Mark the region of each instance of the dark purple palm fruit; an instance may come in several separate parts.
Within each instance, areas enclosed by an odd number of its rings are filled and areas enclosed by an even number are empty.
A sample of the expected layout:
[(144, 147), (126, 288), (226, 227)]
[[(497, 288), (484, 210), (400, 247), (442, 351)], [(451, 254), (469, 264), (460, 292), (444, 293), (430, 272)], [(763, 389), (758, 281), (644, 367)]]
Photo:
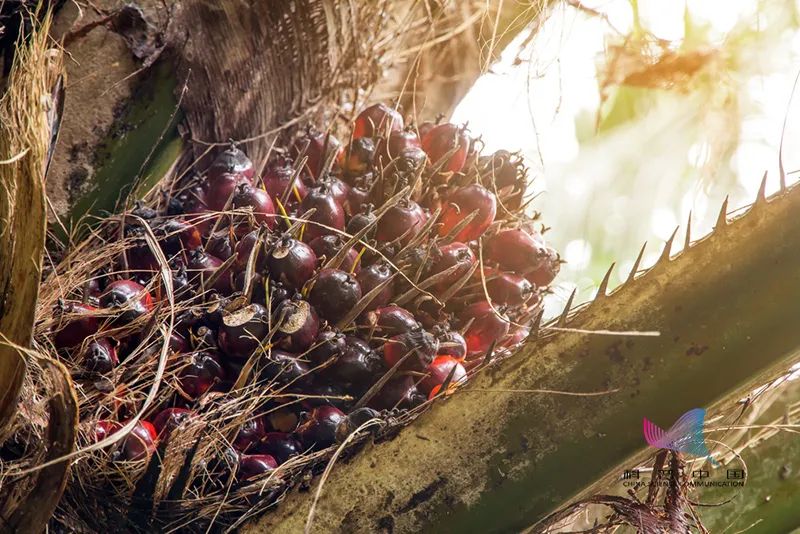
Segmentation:
[(234, 253), (234, 243), (229, 229), (225, 229), (213, 233), (208, 240), (205, 249), (208, 253), (224, 261), (230, 258)]
[(436, 356), (439, 346), (439, 341), (429, 332), (422, 330), (418, 330), (409, 333), (396, 335), (390, 338), (383, 346), (383, 356), (386, 366), (390, 368), (395, 366), (402, 360), (401, 369), (422, 371), (427, 368)]
[(91, 305), (78, 302), (68, 302), (55, 305), (55, 316), (58, 322), (52, 327), (56, 333), (53, 340), (56, 348), (69, 348), (80, 344), (88, 337), (95, 334), (99, 328), (99, 321), (97, 315), (98, 309)]
[(351, 181), (353, 182), (348, 195), (347, 200), (344, 206), (345, 212), (348, 216), (353, 216), (361, 211), (364, 205), (368, 203), (370, 198), (375, 179), (373, 173), (370, 172), (355, 178)]
[(521, 229), (507, 229), (499, 232), (486, 241), (485, 258), (498, 263), (502, 269), (515, 272), (519, 274), (525, 274), (536, 270), (541, 267), (547, 257), (546, 246), (544, 241), (538, 233), (529, 233)]
[(186, 408), (174, 407), (161, 410), (153, 419), (153, 425), (156, 431), (159, 441), (164, 442), (168, 442), (173, 432), (194, 416), (194, 412)]
[(346, 205), (349, 197), (351, 186), (335, 176), (329, 176), (320, 181), (329, 187), (332, 194), (337, 203), (344, 208)]
[[(266, 297), (265, 278), (260, 272), (253, 272), (253, 279), (251, 301), (258, 302), (266, 302)], [(244, 270), (238, 272), (233, 278), (232, 287), (234, 291), (244, 292), (247, 279), (247, 272)]]
[[(300, 203), (308, 191), (306, 184), (299, 177), (292, 183), (295, 172), (292, 159), (287, 156), (281, 155), (277, 155), (269, 163), (262, 178), (267, 193), (275, 200), (282, 201), (286, 197), (286, 204)], [(293, 190), (287, 191), (291, 184)]]
[(100, 299), (100, 303), (102, 307), (112, 309), (118, 311), (117, 320), (123, 323), (128, 323), (133, 321), (151, 311), (153, 307), (153, 303), (152, 298), (148, 291), (140, 284), (132, 280), (117, 280), (109, 284)]
[(231, 357), (246, 359), (259, 348), (263, 339), (269, 333), (269, 313), (261, 304), (253, 303), (238, 311), (224, 316), (218, 331), (218, 343), (223, 352)]
[(453, 330), (441, 330), (434, 333), (439, 341), (438, 355), (450, 356), (460, 360), (465, 358), (467, 354), (467, 346), (466, 341), (462, 335), (458, 332)]
[(247, 420), (241, 425), (233, 442), (234, 448), (243, 453), (255, 450), (259, 443), (266, 433), (266, 427), (262, 416), (257, 416)]
[(271, 473), (278, 465), (277, 461), (270, 455), (266, 454), (251, 454), (249, 455), (241, 455), (239, 459), (239, 465), (237, 473), (237, 477), (243, 482), (255, 478)]
[[(346, 232), (351, 235), (354, 235), (368, 226), (372, 225), (377, 219), (373, 211), (374, 207), (371, 203), (361, 204), (360, 211), (352, 216), (346, 227)], [(375, 232), (375, 226), (363, 237), (368, 240)]]
[(213, 180), (226, 173), (240, 174), (252, 181), (255, 174), (255, 170), (252, 161), (248, 158), (244, 152), (239, 149), (232, 143), (228, 148), (217, 156), (212, 163), (207, 172), (208, 180)]
[(191, 346), (196, 350), (210, 350), (215, 351), (219, 348), (215, 331), (207, 326), (198, 324), (193, 326), (192, 330), (190, 332)]
[(315, 278), (309, 296), (309, 301), (317, 310), (320, 315), (331, 323), (335, 323), (353, 309), (362, 296), (361, 288), (355, 276), (347, 272), (336, 269), (322, 269)]
[(156, 234), (160, 241), (161, 247), (165, 253), (169, 256), (181, 253), (185, 249), (193, 249), (202, 246), (202, 236), (195, 226), (182, 219), (176, 218), (172, 218), (166, 220), (156, 228)]
[[(235, 248), (235, 252), (236, 258), (235, 263), (238, 270), (243, 270), (247, 267), (250, 257), (255, 246), (258, 242), (259, 230), (252, 230), (240, 238)], [(263, 271), (267, 264), (268, 247), (269, 245), (266, 240), (262, 240), (258, 254), (256, 258), (254, 267), (255, 271)]]
[(354, 138), (343, 155), (342, 167), (346, 174), (350, 176), (357, 176), (369, 170), (373, 164), (376, 152), (376, 146), (374, 140), (369, 137)]
[(177, 256), (170, 260), (169, 264), (171, 268), (173, 292), (175, 300), (180, 301), (185, 299), (191, 296), (193, 292), (193, 288), (189, 278), (186, 265), (181, 257)]
[(203, 213), (211, 209), (208, 203), (206, 188), (201, 185), (195, 185), (182, 192), (177, 196), (182, 205), (182, 211), (187, 214)]
[(290, 459), (303, 453), (303, 449), (299, 442), (289, 433), (281, 432), (267, 432), (257, 448), (259, 452), (270, 455), (275, 458), (279, 465), (284, 463)]
[(474, 212), (478, 213), (454, 237), (455, 241), (467, 242), (477, 239), (486, 231), (495, 219), (497, 208), (497, 203), (495, 194), (479, 184), (470, 184), (455, 191), (447, 197), (440, 220), (441, 224), (439, 235), (443, 237), (449, 235), (453, 229)]
[(276, 308), (275, 319), (278, 325), (276, 334), (279, 340), (277, 344), (282, 349), (297, 353), (302, 353), (312, 346), (319, 332), (320, 323), (315, 308), (307, 301), (297, 298), (283, 300)]
[(157, 437), (155, 429), (151, 423), (144, 420), (139, 420), (130, 432), (120, 442), (120, 446), (114, 456), (114, 460), (138, 461), (146, 458), (156, 450)]
[[(383, 261), (379, 261), (359, 271), (357, 276), (357, 280), (361, 288), (362, 295), (366, 295), (371, 291), (392, 278), (393, 274), (391, 269), (387, 263)], [(389, 282), (370, 302), (366, 309), (369, 310), (385, 306), (390, 302), (394, 294), (392, 282)]]
[(496, 312), (487, 301), (481, 301), (468, 306), (461, 314), (461, 319), (466, 323), (472, 318), (472, 322), (464, 334), (468, 349), (468, 357), (477, 357), (487, 351), (493, 342), (501, 342), (509, 332), (510, 322), (507, 316), (499, 308)]
[(496, 272), (492, 279), (487, 281), (487, 287), (489, 295), (493, 302), (514, 306), (523, 304), (535, 293), (535, 288), (531, 282), (522, 276), (514, 273), (502, 272)]
[(199, 398), (216, 384), (224, 380), (224, 372), (220, 358), (216, 352), (209, 350), (195, 351), (186, 355), (187, 363), (179, 372), (179, 381), (180, 387), (186, 395), (193, 399)]
[(559, 273), (562, 261), (557, 251), (549, 246), (545, 248), (544, 259), (541, 265), (526, 275), (527, 280), (539, 287), (546, 287), (552, 283)]
[(188, 343), (185, 337), (181, 334), (177, 332), (173, 331), (170, 336), (168, 343), (169, 348), (172, 353), (180, 353), (185, 352), (188, 348)]
[(415, 201), (408, 199), (401, 199), (398, 203), (387, 211), (378, 222), (376, 238), (381, 243), (388, 243), (401, 238), (401, 242), (405, 244), (416, 235), (425, 223), (427, 218), (421, 207)]
[(308, 157), (304, 170), (312, 179), (318, 179), (324, 171), (331, 170), (322, 168), (326, 161), (332, 158), (334, 163), (343, 152), (343, 148), (339, 140), (331, 134), (317, 131), (309, 127), (304, 134), (296, 140), (293, 146), (293, 155), (297, 158), (301, 153), (303, 149), (307, 145), (305, 156)]
[[(210, 210), (215, 211), (221, 211), (232, 205), (233, 199), (240, 187), (252, 186), (252, 181), (241, 174), (235, 174), (225, 173), (207, 182), (206, 189), (205, 202)], [(202, 211), (197, 212), (202, 214)]]
[(484, 183), (494, 182), (495, 187), (499, 191), (507, 187), (516, 187), (520, 177), (524, 176), (524, 166), (522, 158), (505, 150), (498, 150), (493, 154), (479, 158), (478, 163), (482, 175), (490, 180)]
[(426, 400), (424, 394), (420, 392), (413, 377), (409, 375), (403, 375), (401, 376), (396, 376), (388, 380), (380, 390), (368, 403), (370, 407), (379, 410), (404, 409), (410, 409), (420, 405)]
[(222, 266), (224, 262), (218, 258), (207, 253), (201, 249), (196, 249), (188, 252), (189, 260), (187, 267), (187, 273), (192, 283), (198, 285), (202, 284), (205, 290), (213, 289), (223, 295), (231, 294), (232, 288), (231, 274), (227, 268), (219, 275), (211, 288), (204, 286), (215, 274)]
[(344, 411), (349, 410), (354, 401), (350, 393), (346, 391), (343, 385), (332, 383), (320, 377), (318, 377), (310, 388), (303, 391), (312, 396), (305, 398), (302, 402), (302, 407), (306, 409), (312, 409), (318, 406), (333, 406)]
[(346, 348), (346, 336), (337, 330), (328, 327), (327, 329), (320, 331), (316, 339), (308, 351), (304, 356), (316, 367), (323, 364), (332, 358), (338, 357)]
[(340, 353), (334, 364), (326, 368), (324, 373), (332, 381), (343, 386), (349, 390), (365, 391), (375, 380), (384, 369), (382, 358), (371, 349), (368, 343), (355, 336), (346, 336), (345, 350)]
[(324, 183), (315, 187), (310, 188), (300, 207), (301, 215), (312, 209), (316, 209), (314, 213), (310, 215), (306, 223), (303, 237), (306, 242), (310, 242), (318, 237), (334, 233), (330, 228), (343, 231), (345, 227), (345, 214), (342, 205), (337, 202), (331, 188)]
[[(362, 425), (376, 419), (382, 419), (381, 414), (377, 411), (368, 407), (362, 407), (354, 410), (347, 414), (346, 418), (338, 425), (336, 434), (337, 442), (341, 443), (345, 441), (349, 435), (359, 430)], [(361, 430), (369, 430), (370, 426)]]
[(84, 354), (82, 364), (85, 369), (92, 373), (106, 374), (111, 372), (119, 362), (116, 348), (117, 342), (109, 338), (104, 337), (93, 340), (89, 344)]
[(285, 287), (285, 285), (281, 282), (269, 279), (269, 306), (274, 312), (282, 302), (292, 297), (295, 292)]
[(443, 280), (437, 284), (437, 290), (440, 292), (446, 291), (454, 283), (458, 281), (468, 273), (477, 260), (475, 255), (468, 245), (458, 242), (454, 242), (440, 247), (438, 256), (431, 267), (430, 276), (436, 275), (454, 267), (459, 266), (454, 271)]
[(260, 379), (268, 383), (275, 382), (282, 385), (289, 384), (293, 386), (307, 386), (311, 378), (311, 368), (305, 360), (297, 355), (278, 349), (273, 348), (269, 352), (266, 359), (266, 363), (260, 370)]
[(297, 428), (295, 434), (306, 449), (322, 450), (335, 443), (336, 435), (336, 427), (345, 417), (344, 413), (340, 410), (332, 406), (323, 405), (313, 408), (308, 415), (308, 419)]
[[(318, 258), (322, 258), (324, 256), (326, 261), (334, 257), (345, 244), (344, 239), (339, 235), (324, 235), (316, 238), (308, 243)], [(358, 257), (358, 253), (351, 247), (347, 252), (346, 256), (340, 267), (343, 270), (357, 274), (360, 270), (360, 261)]]
[(270, 276), (284, 283), (287, 287), (299, 290), (313, 275), (316, 268), (317, 257), (312, 248), (307, 244), (297, 240), (288, 235), (284, 235), (269, 253), (267, 260)]
[[(241, 184), (237, 189), (232, 202), (232, 207), (237, 209), (252, 208), (252, 215), (256, 226), (265, 225), (271, 229), (275, 227), (277, 223), (276, 211), (272, 200), (267, 192), (262, 189), (245, 184)], [(240, 223), (239, 227), (249, 228), (249, 225), (245, 223)]]
[(365, 314), (366, 324), (363, 328), (367, 331), (374, 329), (376, 336), (388, 338), (395, 335), (413, 332), (421, 329), (421, 327), (411, 312), (397, 305), (388, 305)]

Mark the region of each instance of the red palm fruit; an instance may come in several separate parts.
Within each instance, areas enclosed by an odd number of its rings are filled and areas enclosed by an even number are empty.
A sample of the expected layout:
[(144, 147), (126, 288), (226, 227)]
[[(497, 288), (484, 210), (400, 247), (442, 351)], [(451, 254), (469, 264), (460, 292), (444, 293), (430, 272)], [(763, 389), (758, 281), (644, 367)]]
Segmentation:
[(378, 223), (376, 237), (379, 242), (384, 243), (388, 243), (401, 238), (401, 243), (405, 244), (413, 238), (425, 224), (427, 217), (422, 208), (415, 202), (409, 199), (405, 199), (400, 201), (386, 212), (381, 218)]
[(314, 179), (318, 179), (322, 173), (328, 169), (321, 169), (329, 155), (335, 154), (334, 158), (334, 162), (338, 160), (343, 152), (343, 148), (340, 141), (331, 134), (308, 129), (303, 136), (299, 137), (295, 142), (293, 146), (293, 151), (295, 156), (299, 155), (304, 147), (308, 144), (305, 153), (307, 160), (305, 169)]
[(383, 369), (383, 363), (381, 357), (373, 351), (366, 342), (355, 336), (347, 336), (344, 350), (339, 355), (334, 364), (325, 369), (325, 375), (335, 383), (349, 389), (354, 388), (362, 390), (372, 384), (377, 376)]
[(439, 165), (444, 157), (451, 154), (441, 168), (439, 172), (457, 172), (461, 171), (466, 160), (470, 142), (465, 128), (449, 123), (445, 123), (435, 126), (425, 133), (421, 140), (422, 147), (429, 157), (433, 165)]
[(237, 209), (242, 208), (252, 208), (253, 217), (257, 225), (265, 224), (270, 229), (274, 228), (277, 223), (277, 219), (275, 215), (275, 209), (272, 200), (267, 192), (258, 188), (246, 185), (240, 185), (233, 198), (232, 207)]
[(346, 347), (346, 338), (342, 333), (332, 329), (328, 329), (320, 332), (306, 355), (310, 362), (316, 366), (320, 365), (332, 358), (336, 357), (344, 351)]
[(333, 193), (327, 185), (323, 184), (310, 189), (300, 206), (300, 214), (312, 209), (316, 210), (309, 218), (309, 222), (305, 223), (304, 240), (309, 243), (317, 237), (334, 233), (328, 227), (344, 231), (345, 223), (345, 214), (342, 205), (337, 202)]
[(148, 457), (156, 449), (157, 434), (153, 425), (149, 422), (144, 420), (139, 420), (127, 436), (122, 439), (120, 449), (123, 459), (130, 461), (135, 461), (142, 460)]
[(409, 375), (404, 375), (391, 378), (369, 402), (370, 407), (379, 410), (389, 410), (397, 408), (402, 409), (410, 409), (420, 405), (425, 401), (425, 397), (419, 390), (413, 377)]
[[(392, 271), (386, 262), (379, 261), (359, 271), (357, 276), (357, 280), (361, 288), (362, 295), (365, 295), (380, 285), (392, 278)], [(394, 293), (391, 281), (370, 301), (370, 303), (365, 310), (371, 310), (382, 306), (386, 306), (391, 300)]]
[[(350, 188), (348, 195), (347, 201), (344, 205), (344, 208), (347, 215), (357, 217), (359, 212), (363, 212), (364, 206), (370, 205), (369, 201), (371, 184), (364, 180), (356, 180), (355, 185)], [(348, 230), (348, 233), (353, 233)]]
[(179, 371), (179, 381), (181, 389), (191, 398), (196, 399), (200, 397), (208, 391), (215, 384), (224, 380), (224, 372), (220, 358), (215, 351), (207, 350), (191, 352), (186, 356), (187, 362), (185, 366)]
[[(340, 235), (324, 235), (316, 238), (308, 243), (318, 258), (322, 258), (324, 256), (327, 261), (333, 258), (345, 244), (345, 240)], [(360, 270), (360, 261), (358, 257), (358, 253), (351, 247), (347, 252), (346, 256), (340, 267), (343, 270), (357, 274)]]
[(153, 306), (152, 298), (148, 291), (140, 284), (132, 280), (117, 280), (109, 284), (100, 299), (101, 307), (119, 310), (118, 319), (125, 323), (130, 322), (147, 313), (152, 310)]
[[(235, 264), (240, 271), (246, 269), (248, 263), (253, 250), (258, 240), (259, 230), (253, 230), (242, 237), (236, 245), (235, 250), (236, 257)], [(263, 271), (267, 264), (267, 250), (268, 244), (263, 240), (256, 258), (254, 267), (256, 271)]]
[(433, 335), (423, 330), (417, 330), (412, 332), (393, 336), (383, 345), (383, 356), (387, 367), (391, 368), (403, 360), (400, 368), (406, 370), (423, 370), (428, 367), (438, 353), (439, 342)]
[(421, 149), (421, 144), (419, 138), (414, 130), (408, 129), (392, 132), (387, 140), (381, 139), (378, 146), (378, 154), (384, 166), (388, 165), (391, 161), (401, 156), (403, 152), (409, 149)]
[(99, 442), (119, 431), (122, 426), (121, 424), (115, 421), (107, 420), (100, 420), (96, 422), (94, 429), (94, 438), (95, 442)]
[(537, 269), (541, 266), (546, 258), (546, 250), (544, 242), (538, 234), (531, 234), (521, 229), (509, 229), (498, 232), (487, 241), (485, 252), (487, 259), (498, 263), (502, 269), (516, 272), (521, 274), (528, 273)]
[[(366, 203), (361, 205), (360, 212), (352, 216), (347, 225), (346, 230), (348, 234), (353, 235), (372, 224), (376, 221), (376, 215), (371, 211), (375, 208), (372, 204)], [(374, 226), (373, 229), (369, 231), (365, 237), (367, 237), (374, 233)]]
[(356, 176), (365, 172), (372, 166), (376, 152), (376, 146), (374, 140), (369, 137), (356, 138), (352, 141), (343, 155), (341, 165), (344, 171), (350, 175)]
[(94, 373), (105, 374), (110, 372), (118, 365), (119, 361), (116, 349), (116, 343), (110, 338), (103, 337), (96, 339), (89, 343), (83, 358), (83, 367), (89, 371)]
[(493, 342), (500, 342), (508, 333), (510, 325), (509, 320), (505, 315), (496, 313), (488, 302), (482, 301), (468, 306), (461, 315), (462, 320), (474, 319), (464, 335), (467, 345), (469, 356), (476, 356), (486, 352)]
[(496, 198), (494, 194), (479, 184), (471, 184), (457, 190), (448, 197), (441, 219), (442, 224), (439, 231), (439, 236), (447, 236), (451, 230), (472, 213), (478, 211), (477, 215), (453, 238), (457, 241), (468, 242), (479, 238), (493, 222), (496, 214)]
[(245, 153), (232, 144), (224, 151), (218, 155), (212, 163), (207, 173), (208, 178), (212, 180), (221, 175), (227, 173), (232, 173), (241, 174), (249, 179), (253, 178), (255, 171), (252, 161), (247, 157)]
[(169, 345), (169, 349), (174, 353), (180, 353), (185, 352), (188, 348), (188, 343), (185, 337), (177, 332), (173, 332), (170, 336), (168, 343)]
[(251, 455), (242, 455), (239, 462), (239, 467), (237, 473), (238, 478), (242, 481), (246, 481), (272, 472), (278, 465), (277, 461), (270, 455), (266, 454), (253, 454)]
[(384, 337), (389, 337), (400, 334), (404, 334), (420, 330), (421, 326), (415, 319), (413, 314), (400, 306), (393, 305), (378, 308), (367, 314), (368, 329), (375, 325), (377, 335)]
[(298, 427), (295, 433), (305, 449), (323, 450), (335, 442), (336, 432), (337, 425), (345, 418), (345, 414), (340, 410), (332, 406), (324, 405), (313, 408), (309, 414), (308, 419)]
[(152, 422), (159, 440), (163, 442), (167, 442), (174, 431), (184, 423), (190, 419), (194, 414), (191, 410), (184, 408), (175, 407), (162, 410), (154, 417)]
[(333, 176), (330, 176), (321, 181), (328, 186), (336, 202), (343, 207), (347, 204), (351, 188), (349, 184)]
[(487, 287), (489, 295), (493, 302), (515, 306), (525, 303), (534, 293), (535, 288), (531, 283), (522, 276), (514, 273), (502, 272), (497, 271), (491, 279), (487, 281)]
[(450, 384), (458, 384), (467, 380), (467, 372), (459, 360), (450, 356), (442, 355), (438, 355), (426, 370), (426, 375), (418, 385), (419, 389), (423, 391), (426, 395), (431, 393), (434, 387), (442, 385), (450, 374), (454, 372)]
[(57, 323), (53, 328), (56, 333), (53, 340), (56, 348), (69, 348), (80, 344), (88, 337), (95, 334), (99, 328), (99, 324), (98, 317), (95, 315), (98, 311), (97, 307), (79, 302), (68, 302), (64, 304), (56, 306), (56, 313)]
[(247, 358), (260, 346), (261, 340), (269, 333), (269, 313), (261, 304), (253, 303), (234, 313), (224, 316), (218, 331), (217, 339), (220, 349), (227, 355), (234, 358)]
[(287, 235), (281, 238), (269, 254), (267, 260), (270, 276), (282, 282), (288, 287), (300, 290), (306, 282), (313, 276), (317, 262), (317, 257), (312, 248), (307, 244), (292, 238)]
[(438, 284), (440, 291), (449, 288), (451, 284), (459, 280), (466, 275), (477, 260), (475, 255), (468, 245), (458, 242), (454, 242), (439, 248), (441, 254), (431, 267), (430, 276), (436, 275), (449, 269), (457, 265), (459, 266), (453, 273), (447, 276), (445, 280)]
[(544, 253), (544, 259), (541, 265), (527, 274), (526, 278), (538, 287), (545, 287), (551, 284), (559, 273), (562, 262), (557, 251), (550, 247), (546, 247)]
[(434, 122), (428, 121), (424, 121), (419, 125), (417, 129), (419, 138), (421, 139), (425, 137), (425, 135), (438, 125)]
[[(291, 159), (285, 156), (279, 155), (270, 162), (266, 169), (262, 180), (267, 193), (275, 200), (282, 200), (286, 196), (288, 205), (298, 201), (297, 195), (301, 201), (305, 196), (307, 192), (307, 186), (299, 177), (292, 183), (295, 172)], [(297, 191), (290, 191), (287, 196), (287, 190), (291, 184)]]
[(252, 182), (242, 174), (229, 174), (225, 173), (208, 182), (205, 201), (209, 209), (216, 211), (221, 211), (230, 206), (239, 187), (246, 186), (252, 186)]
[(267, 432), (258, 447), (259, 452), (271, 455), (276, 460), (279, 465), (284, 463), (293, 457), (302, 454), (303, 450), (299, 442), (288, 433), (282, 432)]
[(241, 452), (246, 452), (254, 450), (266, 433), (266, 429), (263, 418), (260, 416), (248, 419), (241, 425), (233, 442), (233, 447)]
[(224, 261), (230, 258), (234, 254), (235, 250), (229, 229), (224, 229), (224, 230), (216, 232), (209, 237), (205, 250), (210, 254)]
[(467, 346), (466, 341), (460, 333), (456, 331), (448, 331), (438, 336), (440, 343), (438, 353), (441, 356), (450, 356), (459, 360), (463, 360), (466, 356), (467, 352)]
[(336, 269), (322, 269), (318, 274), (309, 295), (309, 301), (317, 310), (322, 317), (332, 323), (336, 322), (350, 311), (362, 297), (362, 292), (359, 284), (355, 276), (347, 272)]
[(388, 132), (398, 132), (404, 130), (404, 122), (402, 116), (395, 110), (382, 103), (378, 103), (368, 107), (361, 112), (356, 118), (353, 129), (353, 138), (356, 139), (364, 137), (374, 137), (378, 135), (385, 137)]
[(316, 309), (308, 302), (298, 299), (286, 299), (276, 307), (276, 321), (281, 320), (277, 333), (279, 339), (278, 346), (292, 352), (302, 353), (311, 347), (318, 336), (320, 324)]
[[(206, 253), (201, 249), (196, 249), (189, 252), (189, 261), (187, 267), (187, 274), (193, 284), (206, 283), (222, 266), (224, 262), (216, 257)], [(205, 287), (205, 290), (213, 289), (221, 294), (226, 295), (232, 291), (232, 282), (229, 270), (227, 267), (216, 280), (212, 288)]]

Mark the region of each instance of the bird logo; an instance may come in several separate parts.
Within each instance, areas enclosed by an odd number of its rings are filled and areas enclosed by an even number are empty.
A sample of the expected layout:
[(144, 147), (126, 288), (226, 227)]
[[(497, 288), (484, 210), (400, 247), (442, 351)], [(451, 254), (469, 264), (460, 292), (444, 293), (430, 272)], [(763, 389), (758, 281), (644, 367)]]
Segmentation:
[(686, 453), (698, 457), (707, 457), (714, 466), (719, 465), (717, 461), (712, 457), (706, 445), (703, 434), (704, 422), (706, 410), (702, 408), (696, 408), (686, 412), (666, 431), (661, 428), (646, 418), (643, 418), (643, 432), (645, 439), (650, 446), (660, 449), (666, 449), (676, 452)]

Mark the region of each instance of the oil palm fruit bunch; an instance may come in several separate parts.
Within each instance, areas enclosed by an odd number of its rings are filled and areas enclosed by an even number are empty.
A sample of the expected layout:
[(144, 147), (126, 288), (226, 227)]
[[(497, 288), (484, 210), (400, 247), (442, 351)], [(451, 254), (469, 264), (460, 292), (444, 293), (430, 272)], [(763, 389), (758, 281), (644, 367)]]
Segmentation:
[[(332, 132), (308, 128), (273, 152), (260, 170), (237, 145), (225, 148), (202, 170), (167, 185), (165, 197), (141, 205), (108, 223), (107, 251), (96, 255), (96, 266), (54, 311), (48, 337), (84, 391), (81, 412), (88, 441), (115, 441), (103, 449), (112, 463), (140, 464), (196, 426), (215, 426), (215, 445), (202, 449), (206, 488), (223, 491), (230, 480), (239, 487), (272, 476), (281, 465), (296, 466), (312, 452), (326, 449), (370, 419), (406, 421), (430, 400), (453, 391), (488, 363), (522, 343), (541, 311), (542, 296), (558, 273), (561, 261), (526, 213), (527, 172), (519, 155), (503, 151), (483, 156), (466, 127), (449, 123), (406, 125), (400, 112), (378, 103), (361, 111), (339, 141)], [(110, 440), (138, 414), (139, 418), (123, 439)], [(123, 235), (124, 246), (112, 242)]]

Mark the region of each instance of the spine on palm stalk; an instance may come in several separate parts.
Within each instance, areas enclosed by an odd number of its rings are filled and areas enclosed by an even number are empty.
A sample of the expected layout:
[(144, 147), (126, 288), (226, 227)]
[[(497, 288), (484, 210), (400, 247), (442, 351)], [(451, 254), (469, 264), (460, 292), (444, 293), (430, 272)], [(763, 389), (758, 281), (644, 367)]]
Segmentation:
[(520, 345), (541, 313), (541, 297), (558, 272), (560, 260), (525, 213), (527, 175), (519, 157), (503, 151), (483, 157), (464, 128), (449, 123), (405, 127), (402, 115), (379, 103), (358, 114), (345, 147), (332, 134), (309, 129), (257, 166), (235, 145), (221, 151), (207, 168), (164, 183), (160, 194), (144, 200), (132, 211), (105, 221), (93, 238), (73, 249), (44, 285), (53, 312), (42, 315), (37, 339), (67, 364), (79, 390), (83, 449), (58, 513), (60, 522), (96, 527), (125, 521), (131, 527), (205, 527), (210, 519), (232, 524), (246, 511), (267, 507), (308, 473), (318, 471), (339, 443), (361, 426), (375, 426), (375, 436), (387, 436)]

